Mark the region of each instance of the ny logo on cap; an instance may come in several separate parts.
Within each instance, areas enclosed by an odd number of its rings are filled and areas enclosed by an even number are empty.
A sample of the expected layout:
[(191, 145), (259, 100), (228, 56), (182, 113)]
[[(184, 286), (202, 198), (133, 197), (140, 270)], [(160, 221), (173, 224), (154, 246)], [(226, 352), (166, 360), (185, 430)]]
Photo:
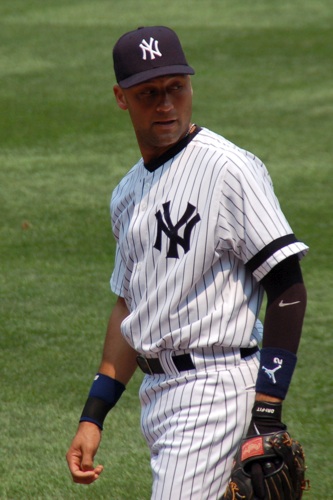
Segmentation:
[(150, 37), (149, 45), (148, 43), (144, 38), (139, 46), (142, 50), (143, 60), (147, 60), (147, 51), (150, 55), (151, 60), (154, 60), (156, 55), (157, 56), (161, 57), (162, 55), (158, 48), (158, 40), (156, 40), (152, 37)]

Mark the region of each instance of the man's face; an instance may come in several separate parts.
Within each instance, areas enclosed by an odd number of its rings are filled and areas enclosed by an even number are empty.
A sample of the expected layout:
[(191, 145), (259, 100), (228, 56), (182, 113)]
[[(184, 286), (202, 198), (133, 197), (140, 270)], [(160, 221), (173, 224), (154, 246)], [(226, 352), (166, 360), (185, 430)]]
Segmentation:
[(159, 156), (186, 135), (189, 129), (192, 111), (192, 89), (190, 77), (186, 75), (176, 75), (156, 78), (127, 89), (123, 89), (116, 85), (114, 91), (118, 105), (122, 109), (129, 111), (132, 122), (143, 158), (146, 163)]

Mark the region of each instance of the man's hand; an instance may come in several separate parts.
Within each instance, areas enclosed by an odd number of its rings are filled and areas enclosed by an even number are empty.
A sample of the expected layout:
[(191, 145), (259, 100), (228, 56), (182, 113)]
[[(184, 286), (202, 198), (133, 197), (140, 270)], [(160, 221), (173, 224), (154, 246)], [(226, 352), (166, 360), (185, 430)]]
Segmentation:
[(99, 478), (99, 476), (103, 470), (103, 466), (98, 464), (95, 468), (93, 461), (101, 440), (101, 431), (96, 424), (88, 422), (81, 422), (77, 432), (66, 455), (67, 462), (74, 482), (82, 484), (90, 484)]

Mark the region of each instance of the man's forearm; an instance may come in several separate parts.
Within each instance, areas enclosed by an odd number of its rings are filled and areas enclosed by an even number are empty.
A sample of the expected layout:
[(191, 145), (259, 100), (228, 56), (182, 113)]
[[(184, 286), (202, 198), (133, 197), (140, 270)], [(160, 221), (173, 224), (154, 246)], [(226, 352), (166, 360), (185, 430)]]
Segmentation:
[(98, 371), (113, 378), (126, 385), (134, 373), (137, 366), (136, 359), (137, 353), (127, 342), (123, 337), (121, 333), (121, 323), (129, 314), (125, 301), (120, 297), (119, 297), (111, 313), (107, 329), (103, 352), (102, 360)]

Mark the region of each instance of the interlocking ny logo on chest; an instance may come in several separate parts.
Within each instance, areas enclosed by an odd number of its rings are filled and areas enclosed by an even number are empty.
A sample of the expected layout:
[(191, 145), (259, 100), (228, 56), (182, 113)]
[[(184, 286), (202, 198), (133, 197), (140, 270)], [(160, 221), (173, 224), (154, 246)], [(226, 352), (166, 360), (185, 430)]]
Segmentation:
[[(190, 244), (191, 234), (195, 226), (201, 219), (198, 213), (194, 214), (196, 207), (189, 203), (187, 203), (187, 207), (180, 219), (174, 224), (171, 219), (170, 210), (170, 200), (162, 205), (163, 209), (163, 213), (159, 210), (155, 215), (157, 222), (157, 235), (154, 247), (161, 252), (162, 246), (162, 232), (169, 240), (169, 246), (166, 258), (179, 258), (178, 245), (183, 248), (184, 253), (187, 253), (190, 249)], [(182, 228), (182, 237), (179, 233)]]

